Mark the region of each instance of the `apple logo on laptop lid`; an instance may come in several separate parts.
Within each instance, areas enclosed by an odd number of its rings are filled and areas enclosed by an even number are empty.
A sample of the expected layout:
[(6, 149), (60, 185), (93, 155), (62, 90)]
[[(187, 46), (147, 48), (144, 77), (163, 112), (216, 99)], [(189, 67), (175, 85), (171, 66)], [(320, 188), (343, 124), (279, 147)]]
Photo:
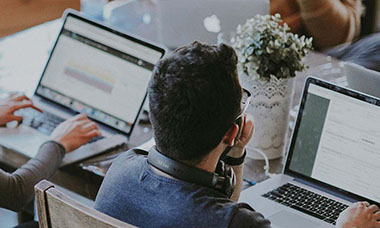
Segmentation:
[(204, 24), (205, 29), (209, 32), (214, 33), (219, 33), (221, 29), (220, 21), (218, 17), (214, 14), (214, 15), (209, 16), (205, 18), (203, 22)]

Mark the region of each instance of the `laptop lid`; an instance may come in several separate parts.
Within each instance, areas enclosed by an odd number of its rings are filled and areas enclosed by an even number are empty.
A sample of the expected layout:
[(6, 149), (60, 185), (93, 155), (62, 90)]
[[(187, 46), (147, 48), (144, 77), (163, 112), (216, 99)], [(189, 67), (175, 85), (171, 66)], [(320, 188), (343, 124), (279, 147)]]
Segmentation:
[(294, 131), (292, 138), (285, 167), (284, 173), (348, 197), (352, 199), (365, 200), (375, 203), (380, 202), (380, 184), (378, 176), (380, 172), (380, 100), (376, 98), (314, 78), (307, 78)]
[(269, 0), (183, 0), (158, 0), (159, 24), (160, 42), (171, 48), (175, 48), (189, 43), (196, 40), (206, 42), (217, 43), (217, 38), (219, 33), (223, 33), (223, 38), (227, 43), (236, 30), (237, 26), (246, 22), (247, 19), (252, 18), (258, 14), (264, 15), (269, 13)]
[(137, 121), (146, 97), (149, 81), (155, 64), (164, 54), (164, 49), (128, 35), (119, 32), (83, 17), (73, 12), (67, 12), (64, 23), (53, 48), (36, 90), (36, 95), (56, 103), (65, 108), (86, 114), (91, 118), (126, 135), (130, 135)]
[(344, 64), (344, 69), (347, 79), (348, 87), (353, 89), (376, 97), (380, 97), (380, 72), (375, 71), (356, 64), (348, 62)]

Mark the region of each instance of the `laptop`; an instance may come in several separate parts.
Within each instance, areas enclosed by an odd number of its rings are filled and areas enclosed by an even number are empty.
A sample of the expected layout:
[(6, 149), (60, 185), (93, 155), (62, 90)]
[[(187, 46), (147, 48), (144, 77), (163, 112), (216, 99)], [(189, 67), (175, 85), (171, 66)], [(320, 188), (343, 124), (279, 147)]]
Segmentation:
[(269, 13), (269, 0), (158, 0), (158, 22), (159, 40), (166, 46), (172, 49), (189, 43), (195, 40), (212, 43), (217, 43), (218, 39), (218, 34), (223, 34), (223, 39), (227, 42), (229, 42), (230, 37), (234, 35), (239, 24), (244, 24), (246, 20), (252, 18), (258, 14), (264, 15)]
[(344, 69), (347, 79), (348, 87), (353, 89), (376, 97), (380, 97), (380, 72), (365, 68), (365, 67), (352, 63), (346, 62), (344, 65)]
[(65, 120), (79, 113), (84, 113), (98, 124), (101, 130), (102, 137), (96, 138), (74, 151), (65, 155), (62, 165), (68, 165), (99, 154), (127, 142), (138, 120), (139, 114), (145, 101), (149, 82), (155, 64), (165, 53), (164, 49), (142, 40), (125, 34), (85, 18), (75, 11), (67, 11), (64, 15), (64, 21), (32, 99), (34, 103), (44, 111), (42, 114), (32, 109), (22, 109), (15, 113), (24, 117), (23, 124), (18, 127), (0, 129), (0, 144), (30, 157), (34, 157), (37, 153), (40, 145), (49, 139), (49, 136), (56, 126)]
[(339, 214), (353, 202), (364, 200), (376, 204), (380, 202), (379, 180), (380, 166), (380, 123), (378, 119), (380, 115), (380, 100), (376, 98), (311, 77), (306, 80), (298, 115), (292, 137), (283, 173), (242, 191), (240, 201), (248, 203), (257, 211), (261, 213), (272, 222), (273, 227), (289, 228), (300, 227), (316, 228), (323, 227), (334, 227)]

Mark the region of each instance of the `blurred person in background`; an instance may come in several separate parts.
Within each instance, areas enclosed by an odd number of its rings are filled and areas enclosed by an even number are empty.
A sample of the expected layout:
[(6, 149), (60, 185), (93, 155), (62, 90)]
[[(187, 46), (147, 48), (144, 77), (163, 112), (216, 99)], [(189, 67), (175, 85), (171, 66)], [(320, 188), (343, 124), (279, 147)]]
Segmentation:
[(271, 0), (271, 4), (270, 8), (271, 14), (280, 13), (284, 21), (284, 22), (288, 24), (293, 32), (301, 34), (305, 34), (313, 37), (314, 44), (317, 49), (324, 49), (333, 47), (340, 44), (350, 42), (359, 36), (360, 30), (360, 19), (362, 14), (363, 8), (361, 0), (280, 0)]
[(361, 16), (363, 15), (365, 7), (361, 0), (271, 0), (270, 10), (271, 14), (280, 13), (283, 19), (291, 28), (292, 32), (313, 37), (314, 48), (319, 51), (343, 61), (347, 61), (356, 63), (370, 69), (380, 71), (380, 33), (376, 33), (359, 39), (360, 32)]
[(48, 21), (58, 18), (60, 18), (65, 9), (70, 8), (80, 10), (80, 0), (0, 0), (0, 38), (11, 34)]

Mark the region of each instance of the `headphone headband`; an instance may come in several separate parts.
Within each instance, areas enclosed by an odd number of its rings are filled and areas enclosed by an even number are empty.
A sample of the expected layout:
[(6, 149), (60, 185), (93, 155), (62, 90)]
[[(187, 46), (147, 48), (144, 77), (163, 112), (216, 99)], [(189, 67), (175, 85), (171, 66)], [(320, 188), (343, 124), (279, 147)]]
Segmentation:
[(154, 147), (150, 149), (148, 156), (148, 161), (151, 165), (165, 173), (182, 180), (194, 183), (196, 183), (213, 188), (217, 183), (217, 176), (213, 173), (212, 173), (190, 166), (178, 161), (176, 161), (158, 152)]
[(236, 179), (232, 167), (225, 165), (223, 161), (219, 161), (217, 166), (216, 173), (207, 172), (207, 171), (194, 167), (188, 165), (170, 158), (161, 153), (153, 147), (149, 150), (148, 159), (148, 163), (158, 169), (165, 173), (170, 175), (178, 179), (208, 187), (212, 188), (230, 197), (236, 184)]

